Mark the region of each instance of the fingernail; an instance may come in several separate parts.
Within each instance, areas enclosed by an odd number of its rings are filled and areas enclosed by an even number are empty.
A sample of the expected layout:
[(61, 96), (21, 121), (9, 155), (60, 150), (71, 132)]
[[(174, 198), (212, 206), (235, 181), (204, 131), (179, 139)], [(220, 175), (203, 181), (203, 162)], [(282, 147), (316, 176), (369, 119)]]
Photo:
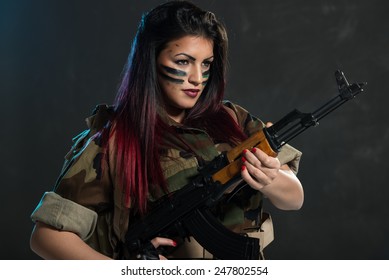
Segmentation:
[(245, 157), (242, 157), (242, 161), (243, 163), (247, 161)]
[(172, 246), (175, 247), (177, 246), (177, 242), (176, 241), (172, 241)]
[(244, 149), (243, 152), (243, 154), (246, 154), (248, 150), (246, 149)]
[(253, 153), (257, 152), (256, 151), (256, 148), (255, 147), (250, 151)]
[(242, 165), (241, 169), (242, 171), (246, 170), (246, 166), (244, 165)]

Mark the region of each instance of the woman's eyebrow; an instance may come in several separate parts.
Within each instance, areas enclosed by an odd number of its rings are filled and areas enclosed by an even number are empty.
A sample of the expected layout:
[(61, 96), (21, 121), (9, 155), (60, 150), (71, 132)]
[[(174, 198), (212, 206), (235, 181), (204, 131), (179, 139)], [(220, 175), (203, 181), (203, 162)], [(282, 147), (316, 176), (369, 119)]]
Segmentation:
[(194, 61), (197, 59), (195, 58), (194, 57), (189, 55), (185, 53), (178, 53), (180, 54), (176, 54), (175, 57), (178, 56), (183, 55), (189, 58), (190, 60)]
[[(178, 53), (180, 54), (176, 54), (175, 57), (181, 55), (183, 55), (189, 58), (190, 60), (195, 61), (197, 61), (195, 60), (197, 59), (192, 56), (185, 53)], [(205, 59), (204, 58), (204, 62), (206, 60), (212, 59), (214, 56), (213, 55), (209, 57)]]
[(209, 60), (214, 58), (213, 54), (212, 56), (209, 57), (203, 60)]

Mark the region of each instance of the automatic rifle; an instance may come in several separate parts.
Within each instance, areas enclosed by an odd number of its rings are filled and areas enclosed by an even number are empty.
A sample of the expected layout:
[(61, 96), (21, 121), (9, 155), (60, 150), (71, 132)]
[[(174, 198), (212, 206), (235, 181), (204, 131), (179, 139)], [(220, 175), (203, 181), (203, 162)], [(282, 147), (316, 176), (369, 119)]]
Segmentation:
[(303, 113), (298, 110), (293, 110), (273, 125), (262, 129), (229, 151), (221, 154), (209, 163), (199, 169), (199, 175), (193, 180), (182, 188), (159, 199), (148, 213), (134, 222), (130, 223), (126, 236), (125, 244), (130, 251), (139, 251), (152, 239), (158, 236), (169, 237), (178, 235), (184, 238), (192, 236), (208, 251), (217, 259), (259, 259), (260, 250), (259, 239), (245, 236), (235, 233), (226, 228), (211, 212), (212, 207), (216, 205), (230, 187), (241, 179), (240, 175), (242, 162), (241, 155), (243, 150), (255, 147), (260, 149), (269, 155), (275, 157), (283, 145), (310, 127), (318, 125), (318, 121), (337, 108), (363, 91), (363, 86), (367, 83), (357, 83), (349, 84), (342, 71), (336, 70), (335, 76), (338, 87), (339, 94), (312, 113)]

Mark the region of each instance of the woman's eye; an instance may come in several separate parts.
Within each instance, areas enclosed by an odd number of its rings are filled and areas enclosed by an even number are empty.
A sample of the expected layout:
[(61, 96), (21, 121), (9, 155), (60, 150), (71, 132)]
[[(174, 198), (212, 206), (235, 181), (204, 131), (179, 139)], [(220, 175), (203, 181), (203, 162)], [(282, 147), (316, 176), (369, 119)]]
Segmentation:
[(175, 63), (179, 65), (187, 65), (188, 63), (188, 61), (186, 60), (177, 60)]
[(205, 68), (209, 68), (211, 64), (211, 62), (209, 61), (205, 61), (204, 60), (203, 65)]

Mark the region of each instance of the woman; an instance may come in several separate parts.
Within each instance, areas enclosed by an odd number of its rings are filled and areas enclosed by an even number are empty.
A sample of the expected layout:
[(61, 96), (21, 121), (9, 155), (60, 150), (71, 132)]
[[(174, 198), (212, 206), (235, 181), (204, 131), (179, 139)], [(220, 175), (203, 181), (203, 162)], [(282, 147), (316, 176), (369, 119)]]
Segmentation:
[[(46, 193), (31, 216), (36, 225), (31, 236), (31, 249), (44, 259), (93, 259), (132, 258), (136, 252), (129, 252), (122, 242), (130, 222), (147, 213), (150, 202), (187, 184), (198, 172), (198, 167), (239, 143), (255, 132), (263, 128), (263, 123), (237, 105), (223, 101), (227, 52), (227, 37), (225, 29), (212, 12), (204, 11), (187, 1), (171, 1), (157, 7), (144, 16), (140, 23), (113, 107), (101, 105), (87, 121), (89, 129), (74, 139), (74, 146), (67, 156), (65, 164), (54, 190)], [(215, 212), (225, 226), (236, 232), (242, 233), (248, 224), (256, 229), (253, 234), (271, 231), (271, 227), (259, 230), (266, 218), (261, 209), (263, 197), (267, 197), (276, 207), (287, 210), (299, 209), (303, 202), (303, 189), (296, 175), (301, 153), (286, 144), (277, 158), (268, 156), (258, 149), (250, 151), (245, 150), (241, 174), (243, 180), (252, 188), (245, 188), (232, 199), (217, 206)], [(168, 257), (193, 258), (208, 258), (207, 252), (196, 243), (168, 238), (157, 237), (151, 240), (152, 247), (177, 247)], [(261, 235), (261, 249), (269, 242)]]

